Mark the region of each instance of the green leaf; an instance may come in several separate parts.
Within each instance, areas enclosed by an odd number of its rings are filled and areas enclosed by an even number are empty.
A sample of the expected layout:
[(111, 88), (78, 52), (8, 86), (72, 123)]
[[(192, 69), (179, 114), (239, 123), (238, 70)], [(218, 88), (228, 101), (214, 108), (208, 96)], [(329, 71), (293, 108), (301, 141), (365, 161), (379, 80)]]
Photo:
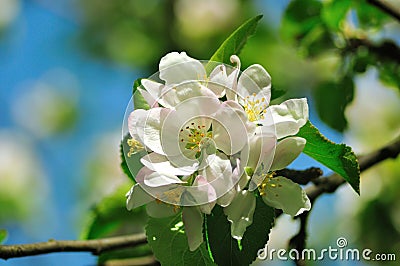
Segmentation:
[(390, 16), (385, 13), (378, 8), (370, 4), (365, 1), (351, 1), (355, 4), (354, 5), (360, 25), (363, 28), (369, 28), (374, 27), (378, 28), (382, 26), (382, 24), (390, 19)]
[[(98, 258), (98, 264), (101, 265), (105, 265), (107, 261), (114, 260), (120, 260), (139, 257), (143, 257), (152, 256), (152, 251), (149, 245), (147, 244), (145, 245), (141, 245), (136, 247), (132, 247), (115, 250), (104, 252), (102, 252)], [(111, 261), (110, 264), (111, 266)]]
[(249, 265), (256, 259), (258, 250), (263, 249), (269, 238), (269, 233), (274, 224), (275, 210), (264, 203), (261, 197), (257, 196), (256, 201), (256, 207), (253, 218), (253, 222), (247, 229), (239, 245), (238, 240), (231, 238), (231, 228), (230, 223), (224, 213), (223, 208), (217, 205), (213, 209), (212, 214), (207, 216), (206, 219), (207, 241), (212, 253), (215, 262), (221, 266), (230, 265)]
[(181, 215), (181, 211), (177, 215), (165, 218), (152, 218), (150, 217), (146, 227), (146, 233), (148, 242), (152, 248), (156, 259), (160, 261), (162, 265), (205, 265), (215, 265), (210, 256), (205, 243), (202, 243), (198, 249), (193, 252), (189, 250), (187, 239), (184, 229)]
[(84, 239), (95, 239), (105, 237), (135, 233), (139, 233), (144, 231), (144, 225), (147, 219), (147, 215), (144, 207), (135, 209), (131, 211), (126, 210), (126, 199), (125, 195), (129, 190), (132, 184), (124, 184), (117, 189), (114, 193), (105, 198), (90, 211), (87, 224), (80, 236)]
[(321, 14), (322, 18), (327, 26), (331, 29), (335, 31), (339, 31), (341, 22), (345, 19), (348, 12), (352, 4), (352, 1), (344, 0), (346, 1), (336, 1), (332, 0), (332, 1), (324, 3), (324, 6)]
[(321, 120), (327, 124), (332, 128), (341, 132), (345, 130), (347, 126), (347, 121), (344, 113), (347, 106), (353, 99), (354, 91), (354, 85), (352, 77), (344, 77), (341, 81), (337, 82), (326, 82), (319, 85), (314, 91), (314, 97), (316, 104), (316, 108)]
[(382, 62), (379, 67), (379, 78), (385, 85), (390, 86), (396, 87), (400, 90), (400, 74), (399, 76), (400, 71), (400, 67), (398, 63), (394, 62), (386, 61), (388, 62)]
[(283, 38), (288, 41), (295, 42), (300, 40), (312, 30), (317, 26), (322, 24), (320, 17), (322, 6), (322, 2), (315, 0), (295, 0), (290, 2), (290, 3), (285, 11), (282, 21), (282, 25), (281, 32)]
[(350, 147), (344, 144), (335, 144), (323, 136), (316, 127), (315, 127), (308, 121), (300, 130), (297, 136), (305, 138), (307, 142), (303, 152), (317, 161), (326, 166), (344, 178), (359, 195), (360, 193), (359, 189), (360, 175), (360, 171), (358, 161), (356, 156)]
[(335, 48), (332, 38), (327, 26), (321, 18), (322, 8), (323, 6), (320, 0), (296, 0), (289, 3), (287, 8), (283, 17), (281, 31), (282, 38), (297, 47), (301, 55), (306, 56), (316, 56), (327, 51), (329, 49)]
[[(210, 61), (228, 64), (231, 64), (230, 59), (231, 55), (238, 55), (246, 43), (249, 37), (255, 33), (256, 28), (259, 21), (263, 16), (259, 15), (255, 17), (248, 20), (237, 29), (228, 37), (211, 57)], [(211, 71), (212, 67), (209, 63), (206, 67), (207, 70)]]
[(123, 171), (132, 181), (136, 182), (135, 177), (138, 172), (143, 166), (144, 165), (140, 162), (140, 158), (147, 154), (145, 150), (140, 151), (129, 156), (127, 155), (129, 151), (130, 148), (127, 142), (127, 140), (131, 137), (129, 133), (125, 135), (125, 136), (121, 142), (120, 146), (121, 166), (121, 167)]
[(272, 86), (271, 89), (271, 99), (270, 99), (271, 101), (276, 99), (282, 96), (286, 93), (286, 90), (279, 88), (274, 87), (276, 86)]
[(134, 83), (133, 90), (132, 95), (133, 93), (133, 99), (134, 109), (142, 109), (147, 110), (151, 108), (145, 99), (142, 94), (138, 89), (141, 85), (141, 79), (137, 79)]
[(8, 236), (8, 234), (7, 230), (3, 229), (0, 229), (0, 244), (4, 243)]

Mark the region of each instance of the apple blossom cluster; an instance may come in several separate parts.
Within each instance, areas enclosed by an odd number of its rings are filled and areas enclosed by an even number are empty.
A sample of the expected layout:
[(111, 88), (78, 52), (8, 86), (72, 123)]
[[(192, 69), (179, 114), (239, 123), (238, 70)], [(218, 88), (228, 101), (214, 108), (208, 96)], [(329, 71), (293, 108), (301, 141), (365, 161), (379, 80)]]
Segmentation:
[(224, 208), (224, 212), (231, 225), (232, 238), (241, 239), (247, 227), (251, 224), (256, 204), (256, 196), (261, 196), (266, 204), (293, 216), (311, 208), (311, 204), (306, 194), (299, 185), (284, 177), (275, 175), (275, 171), (287, 167), (302, 151), (307, 140), (295, 136), (308, 119), (308, 106), (305, 98), (288, 100), (278, 105), (269, 105), (271, 96), (271, 77), (261, 65), (255, 64), (240, 72), (240, 59), (234, 55), (230, 58), (235, 67), (209, 62), (205, 63), (190, 57), (185, 53), (172, 52), (164, 56), (160, 61), (158, 74), (153, 78), (143, 79), (136, 92), (145, 100), (150, 108), (136, 109), (129, 114), (128, 125), (131, 138), (127, 141), (130, 148), (127, 157), (139, 152), (145, 154), (140, 158), (141, 168), (135, 176), (136, 183), (127, 194), (127, 206), (129, 210), (145, 204), (149, 215), (155, 217), (169, 216), (181, 211), (190, 250), (195, 250), (203, 241), (203, 215), (211, 213), (216, 203)]

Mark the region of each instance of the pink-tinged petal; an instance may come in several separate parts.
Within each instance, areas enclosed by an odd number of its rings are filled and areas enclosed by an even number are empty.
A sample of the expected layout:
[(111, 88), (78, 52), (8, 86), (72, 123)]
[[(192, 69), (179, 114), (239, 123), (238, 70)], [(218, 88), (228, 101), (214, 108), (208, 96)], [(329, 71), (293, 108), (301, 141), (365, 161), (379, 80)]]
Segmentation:
[(212, 124), (213, 128), (213, 138), (215, 142), (218, 149), (222, 150), (225, 154), (230, 155), (234, 154), (242, 150), (248, 141), (248, 137), (254, 132), (255, 126), (253, 123), (249, 123), (247, 116), (242, 109), (240, 109), (236, 106), (237, 104), (231, 101), (227, 101), (222, 104), (219, 110), (215, 113), (214, 118), (215, 119)]
[(135, 185), (131, 187), (130, 191), (126, 194), (127, 199), (126, 202), (126, 206), (128, 210), (130, 210), (148, 203), (155, 200), (154, 199), (154, 198), (149, 195), (139, 184), (135, 184)]
[(252, 192), (246, 191), (242, 191), (238, 193), (229, 206), (224, 208), (224, 212), (227, 216), (228, 221), (231, 223), (231, 236), (234, 238), (239, 240), (242, 239), (247, 227), (251, 225), (253, 221), (253, 215), (255, 210), (256, 204), (256, 200), (255, 196)]
[(270, 100), (271, 92), (271, 78), (267, 71), (260, 65), (254, 64), (245, 69), (239, 78), (238, 82), (237, 91), (239, 98), (244, 98), (249, 95), (258, 95), (262, 90), (262, 97), (264, 97), (266, 105), (268, 105)]
[(233, 173), (230, 161), (224, 154), (219, 154), (217, 155), (212, 155), (207, 157), (208, 166), (201, 171), (201, 173), (212, 186), (216, 191), (217, 203), (222, 206), (228, 205), (232, 199), (235, 193), (231, 191), (235, 189), (235, 186), (238, 181), (238, 176)]
[(176, 167), (172, 165), (170, 160), (166, 156), (158, 154), (153, 152), (153, 153), (148, 154), (141, 158), (141, 163), (145, 166), (154, 171), (160, 173), (158, 174), (175, 175), (182, 175), (182, 176), (191, 174), (197, 169), (197, 165), (192, 166)]
[(195, 251), (203, 242), (203, 216), (198, 207), (183, 207), (182, 214), (182, 220), (184, 224), (185, 231), (188, 241), (188, 243), (190, 251)]
[[(212, 209), (215, 205), (217, 199), (217, 195), (215, 190), (213, 186), (208, 182), (204, 176), (198, 175), (193, 183), (192, 187), (190, 187), (190, 194), (194, 197), (196, 202), (194, 203), (200, 203), (202, 204), (198, 206), (203, 213), (207, 214), (211, 214)], [(193, 205), (197, 205), (199, 204), (195, 204)]]
[(177, 53), (179, 52), (171, 52), (163, 57), (160, 62), (159, 67), (160, 74), (160, 78), (165, 81), (167, 85), (172, 84), (177, 84), (189, 80), (197, 80), (206, 77), (206, 72), (204, 67), (201, 62), (188, 56), (185, 52)]
[(284, 102), (279, 105), (273, 105), (267, 108), (267, 112), (271, 113), (273, 120), (269, 119), (262, 120), (261, 123), (265, 126), (275, 126), (276, 130), (276, 134), (278, 139), (297, 134), (300, 128), (308, 121), (309, 115), (307, 100), (305, 97), (300, 99), (291, 99)]
[(311, 203), (307, 195), (303, 189), (296, 183), (284, 177), (280, 176), (271, 179), (266, 185), (264, 189), (262, 198), (266, 204), (273, 207), (278, 209), (282, 209), (284, 213), (286, 213), (292, 216), (295, 216), (300, 214), (311, 209)]
[(306, 139), (299, 137), (289, 137), (282, 140), (277, 144), (273, 161), (271, 167), (270, 171), (280, 170), (286, 167), (300, 155), (304, 148), (306, 143)]

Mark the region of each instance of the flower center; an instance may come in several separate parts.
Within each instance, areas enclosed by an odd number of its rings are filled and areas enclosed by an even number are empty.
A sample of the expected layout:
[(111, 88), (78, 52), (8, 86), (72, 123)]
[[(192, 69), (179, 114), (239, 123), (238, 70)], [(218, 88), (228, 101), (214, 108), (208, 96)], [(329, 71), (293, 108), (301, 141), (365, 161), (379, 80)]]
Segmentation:
[(212, 131), (208, 132), (208, 128), (204, 125), (193, 122), (181, 129), (179, 134), (180, 140), (180, 141), (184, 146), (185, 149), (190, 150), (197, 152), (200, 152), (203, 144), (202, 140), (205, 138), (211, 138), (212, 136)]
[(259, 187), (259, 191), (261, 196), (264, 196), (266, 193), (266, 188), (269, 187), (274, 188), (278, 186), (280, 187), (282, 186), (281, 184), (277, 184), (270, 182), (274, 177), (276, 181), (279, 182), (279, 178), (275, 178), (275, 173), (272, 173), (268, 174), (264, 174), (262, 175), (266, 177)]
[(244, 109), (248, 116), (249, 121), (253, 122), (256, 121), (263, 119), (266, 112), (267, 105), (266, 102), (265, 98), (263, 97), (260, 99), (255, 99), (256, 95), (254, 92), (252, 96), (247, 96), (244, 100), (244, 106), (243, 104)]
[(129, 152), (127, 154), (128, 157), (130, 157), (134, 154), (144, 149), (144, 146), (138, 141), (133, 138), (129, 138), (131, 139), (127, 139), (127, 143), (130, 148), (129, 147)]

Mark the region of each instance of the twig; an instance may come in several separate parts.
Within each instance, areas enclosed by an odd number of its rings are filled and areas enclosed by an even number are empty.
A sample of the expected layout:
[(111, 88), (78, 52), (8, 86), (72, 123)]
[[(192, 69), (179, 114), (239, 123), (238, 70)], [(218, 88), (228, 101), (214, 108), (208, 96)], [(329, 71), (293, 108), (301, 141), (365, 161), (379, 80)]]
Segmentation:
[[(296, 249), (300, 254), (306, 247), (307, 229), (307, 223), (310, 212), (305, 212), (298, 216), (300, 220), (300, 227), (298, 233), (290, 239), (289, 244), (290, 248)], [(306, 264), (304, 258), (300, 257), (299, 256), (299, 260), (295, 260), (295, 262), (297, 266), (305, 266)]]
[(367, 0), (368, 3), (378, 8), (382, 11), (386, 13), (396, 19), (400, 22), (400, 10), (392, 5), (387, 1), (383, 0)]
[(65, 241), (50, 240), (46, 242), (42, 242), (29, 244), (11, 245), (0, 245), (0, 258), (5, 260), (11, 258), (22, 257), (57, 252), (91, 252), (95, 255), (98, 255), (106, 251), (113, 250), (125, 247), (132, 247), (147, 243), (145, 234), (136, 234), (134, 235), (121, 236), (91, 240), (63, 240)]
[(323, 174), (322, 170), (319, 168), (314, 167), (310, 167), (310, 168), (303, 170), (298, 170), (288, 169), (286, 168), (275, 172), (277, 176), (283, 176), (287, 178), (292, 180), (292, 181), (301, 185), (305, 185), (309, 183), (311, 181), (313, 181), (322, 176)]

